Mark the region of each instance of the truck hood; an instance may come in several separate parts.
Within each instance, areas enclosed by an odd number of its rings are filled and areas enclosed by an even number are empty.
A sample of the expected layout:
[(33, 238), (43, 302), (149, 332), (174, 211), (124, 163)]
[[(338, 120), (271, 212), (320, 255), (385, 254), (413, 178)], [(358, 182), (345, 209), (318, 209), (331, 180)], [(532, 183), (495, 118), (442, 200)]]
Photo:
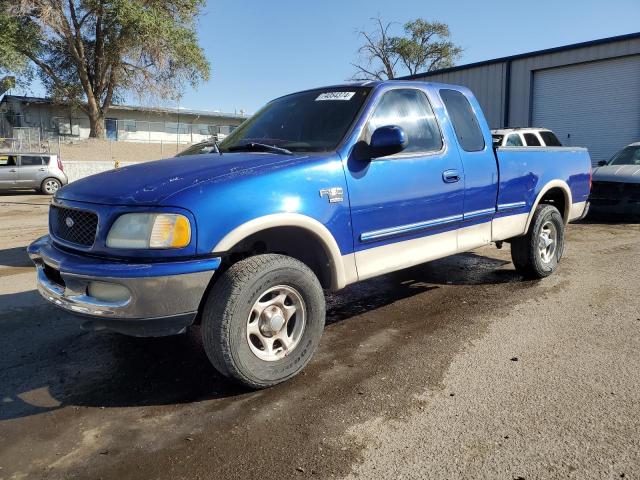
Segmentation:
[(259, 152), (239, 152), (233, 153), (187, 156), (142, 163), (108, 171), (87, 177), (71, 183), (58, 191), (56, 198), (74, 201), (115, 205), (156, 205), (171, 196), (181, 191), (206, 182), (231, 180), (268, 171), (306, 160), (307, 156), (292, 156)]
[(640, 183), (640, 166), (634, 165), (606, 165), (598, 168), (594, 170), (593, 177), (593, 181), (632, 183)]

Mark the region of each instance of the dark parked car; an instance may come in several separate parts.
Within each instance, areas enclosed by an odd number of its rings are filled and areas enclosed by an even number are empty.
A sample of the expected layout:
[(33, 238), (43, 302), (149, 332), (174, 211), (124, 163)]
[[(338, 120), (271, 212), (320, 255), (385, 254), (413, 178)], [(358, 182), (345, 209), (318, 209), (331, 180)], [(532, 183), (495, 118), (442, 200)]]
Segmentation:
[(640, 216), (640, 141), (626, 147), (617, 153), (608, 161), (599, 162), (599, 167), (593, 172), (593, 185), (590, 198), (591, 212), (596, 213), (631, 215)]

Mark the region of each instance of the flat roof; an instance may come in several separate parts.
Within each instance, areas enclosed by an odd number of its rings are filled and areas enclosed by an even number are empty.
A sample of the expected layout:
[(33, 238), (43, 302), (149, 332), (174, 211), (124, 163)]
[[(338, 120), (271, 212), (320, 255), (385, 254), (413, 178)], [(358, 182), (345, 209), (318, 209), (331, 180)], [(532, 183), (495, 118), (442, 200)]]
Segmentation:
[[(116, 105), (109, 106), (111, 110), (149, 112), (163, 114), (174, 114), (198, 116), (223, 117), (225, 118), (246, 119), (251, 115), (207, 110), (200, 110), (177, 108), (168, 108), (130, 105)], [(49, 98), (12, 95), (3, 95), (1, 103), (8, 99), (13, 99), (25, 103), (60, 106), (67, 106), (66, 104), (56, 103)]]
[(508, 56), (456, 66), (406, 76), (397, 78), (400, 80), (410, 80), (427, 76), (445, 73), (481, 66), (520, 59), (540, 55), (561, 52), (574, 49), (595, 46), (603, 44), (640, 38), (640, 32), (633, 33), (599, 39), (556, 47)]

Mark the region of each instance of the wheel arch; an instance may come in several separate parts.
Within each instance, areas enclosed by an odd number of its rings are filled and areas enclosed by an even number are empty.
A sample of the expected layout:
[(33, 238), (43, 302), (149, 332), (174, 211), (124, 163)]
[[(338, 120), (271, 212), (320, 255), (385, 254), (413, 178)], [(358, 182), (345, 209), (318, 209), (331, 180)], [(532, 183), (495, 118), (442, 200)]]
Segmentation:
[(569, 220), (572, 203), (572, 194), (570, 188), (567, 183), (561, 180), (552, 180), (545, 185), (538, 194), (528, 216), (526, 225), (525, 232), (529, 230), (531, 222), (537, 206), (541, 203), (548, 203), (554, 205), (558, 198), (561, 196), (563, 204), (561, 209), (559, 208), (564, 223), (567, 224)]
[(357, 280), (357, 275), (355, 267), (355, 259), (353, 254), (342, 255), (339, 247), (334, 237), (328, 229), (317, 220), (306, 215), (294, 213), (279, 213), (256, 218), (238, 226), (224, 236), (216, 245), (212, 251), (216, 253), (232, 252), (240, 245), (252, 238), (259, 239), (263, 235), (285, 234), (292, 230), (313, 239), (317, 245), (321, 245), (328, 270), (328, 276), (323, 283), (328, 289), (337, 290)]

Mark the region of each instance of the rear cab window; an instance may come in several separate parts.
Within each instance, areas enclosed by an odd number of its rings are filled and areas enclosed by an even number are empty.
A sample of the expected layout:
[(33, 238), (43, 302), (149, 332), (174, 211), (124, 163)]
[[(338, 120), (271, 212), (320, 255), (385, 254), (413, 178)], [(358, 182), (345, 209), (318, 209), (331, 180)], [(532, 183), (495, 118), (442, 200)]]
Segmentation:
[(470, 152), (482, 151), (485, 147), (485, 142), (484, 137), (476, 116), (467, 98), (459, 91), (447, 89), (441, 89), (440, 94), (453, 125), (456, 136), (460, 145), (465, 151)]

